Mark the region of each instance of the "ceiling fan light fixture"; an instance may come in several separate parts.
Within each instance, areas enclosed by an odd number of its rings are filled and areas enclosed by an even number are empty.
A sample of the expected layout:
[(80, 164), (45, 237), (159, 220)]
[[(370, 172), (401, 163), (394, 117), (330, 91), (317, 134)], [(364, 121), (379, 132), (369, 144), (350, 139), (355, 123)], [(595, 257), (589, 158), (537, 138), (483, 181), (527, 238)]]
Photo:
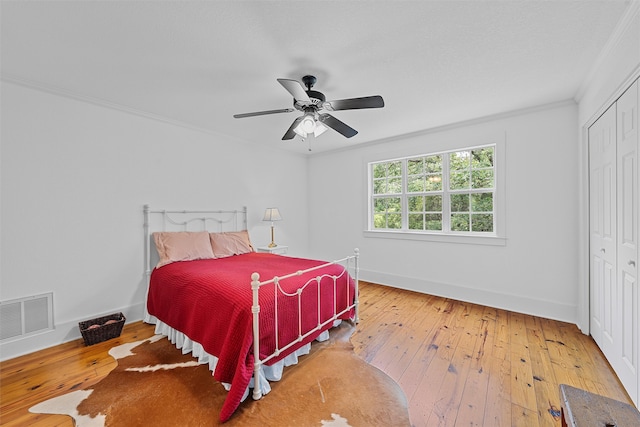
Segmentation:
[(306, 114), (302, 121), (300, 122), (299, 126), (301, 130), (308, 134), (314, 132), (316, 128), (316, 124), (315, 117), (311, 114)]
[(311, 113), (307, 113), (293, 130), (294, 132), (302, 138), (306, 138), (308, 134), (320, 135), (323, 131), (318, 132), (317, 134), (320, 123), (316, 123), (314, 115)]

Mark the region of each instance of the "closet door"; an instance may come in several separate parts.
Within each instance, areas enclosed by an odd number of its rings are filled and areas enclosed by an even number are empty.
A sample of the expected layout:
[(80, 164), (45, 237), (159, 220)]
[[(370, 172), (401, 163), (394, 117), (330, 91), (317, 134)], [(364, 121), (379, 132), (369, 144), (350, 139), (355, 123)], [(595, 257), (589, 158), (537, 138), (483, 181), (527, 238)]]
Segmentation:
[(610, 361), (617, 351), (614, 339), (614, 318), (616, 314), (614, 306), (617, 300), (616, 291), (616, 151), (616, 108), (613, 104), (589, 129), (590, 207), (590, 326), (591, 335)]
[(638, 313), (640, 302), (638, 283), (638, 198), (640, 194), (638, 175), (638, 143), (639, 139), (638, 124), (638, 81), (619, 98), (617, 105), (617, 269), (619, 300), (615, 308), (618, 313), (614, 339), (619, 345), (620, 361), (612, 364), (625, 388), (634, 402), (638, 403), (640, 369), (639, 361), (640, 319)]

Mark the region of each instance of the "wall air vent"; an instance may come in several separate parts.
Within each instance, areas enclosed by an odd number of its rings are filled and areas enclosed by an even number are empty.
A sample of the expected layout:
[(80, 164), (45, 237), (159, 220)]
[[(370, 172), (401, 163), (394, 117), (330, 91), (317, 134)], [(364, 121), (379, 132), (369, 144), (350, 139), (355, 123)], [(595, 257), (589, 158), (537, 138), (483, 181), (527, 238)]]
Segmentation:
[(14, 340), (49, 330), (53, 330), (53, 293), (43, 294), (5, 301), (0, 301), (0, 341), (5, 341)]

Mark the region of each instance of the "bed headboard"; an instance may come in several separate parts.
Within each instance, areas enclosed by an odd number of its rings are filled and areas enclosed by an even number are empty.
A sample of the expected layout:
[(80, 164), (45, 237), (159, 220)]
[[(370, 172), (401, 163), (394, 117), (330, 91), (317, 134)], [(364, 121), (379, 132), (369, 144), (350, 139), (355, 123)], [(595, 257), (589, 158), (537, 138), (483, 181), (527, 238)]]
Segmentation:
[(204, 231), (215, 232), (247, 230), (247, 207), (237, 210), (152, 210), (149, 205), (144, 205), (145, 264), (145, 272), (148, 279), (152, 269), (157, 263), (159, 258), (153, 240), (152, 233), (163, 231)]

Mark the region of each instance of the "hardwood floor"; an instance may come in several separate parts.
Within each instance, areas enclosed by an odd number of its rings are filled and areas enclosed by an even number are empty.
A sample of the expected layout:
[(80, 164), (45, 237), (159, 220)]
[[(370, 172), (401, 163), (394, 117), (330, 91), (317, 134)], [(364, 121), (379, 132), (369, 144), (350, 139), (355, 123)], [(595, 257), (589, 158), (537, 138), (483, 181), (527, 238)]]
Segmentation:
[[(406, 395), (413, 426), (559, 426), (559, 384), (564, 383), (625, 402), (631, 402), (592, 338), (581, 334), (575, 325), (362, 282), (360, 322), (351, 340), (358, 355), (396, 380)], [(77, 388), (85, 388), (100, 381), (116, 364), (107, 353), (112, 346), (153, 336), (153, 326), (137, 322), (125, 326), (120, 338), (88, 347), (78, 340), (35, 353), (0, 363), (0, 424), (4, 426), (74, 426), (69, 417), (29, 413), (28, 408), (39, 402)]]
[(559, 384), (564, 383), (625, 402), (632, 403), (592, 338), (581, 333), (575, 325), (373, 284), (362, 283), (360, 321), (357, 331), (351, 339), (357, 354), (392, 377), (402, 388), (407, 399), (412, 422), (416, 426), (560, 426)]

